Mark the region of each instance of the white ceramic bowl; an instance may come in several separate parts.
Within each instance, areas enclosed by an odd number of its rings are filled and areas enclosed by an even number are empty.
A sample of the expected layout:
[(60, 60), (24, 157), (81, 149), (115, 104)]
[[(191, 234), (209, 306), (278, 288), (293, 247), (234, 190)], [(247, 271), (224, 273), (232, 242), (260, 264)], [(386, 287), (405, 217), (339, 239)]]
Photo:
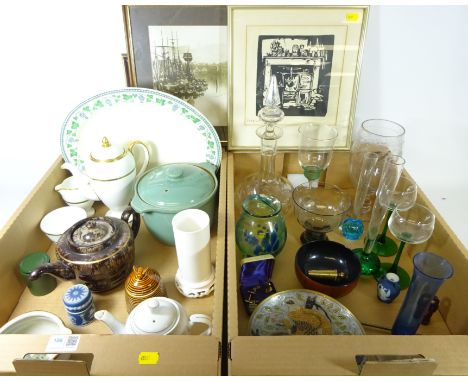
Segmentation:
[(53, 210), (44, 216), (40, 223), (40, 228), (53, 242), (57, 242), (61, 235), (69, 228), (77, 222), (87, 217), (87, 211), (82, 208), (77, 207), (73, 206), (66, 206), (68, 207), (63, 207)]
[(62, 334), (72, 334), (71, 330), (64, 326), (64, 325), (60, 318), (51, 313), (43, 311), (32, 311), (21, 315), (13, 319), (0, 328), (0, 334), (35, 334), (39, 335)]

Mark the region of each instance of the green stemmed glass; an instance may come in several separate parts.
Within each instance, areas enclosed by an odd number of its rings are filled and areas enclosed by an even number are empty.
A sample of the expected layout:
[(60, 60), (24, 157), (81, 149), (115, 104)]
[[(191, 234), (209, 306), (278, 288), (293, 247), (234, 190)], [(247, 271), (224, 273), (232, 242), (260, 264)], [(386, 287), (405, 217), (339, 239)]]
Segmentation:
[(404, 248), (406, 243), (413, 244), (419, 244), (427, 241), (431, 236), (433, 232), (435, 224), (435, 215), (426, 207), (419, 204), (416, 204), (408, 209), (400, 210), (398, 206), (394, 210), (391, 215), (388, 222), (388, 226), (391, 232), (396, 238), (400, 240), (400, 244), (393, 263), (382, 263), (379, 272), (375, 273), (375, 278), (378, 279), (383, 275), (390, 272), (395, 273), (399, 276), (401, 289), (408, 288), (410, 281), (410, 277), (407, 271), (398, 265)]
[(322, 171), (328, 168), (332, 158), (334, 145), (339, 133), (336, 128), (330, 125), (324, 125), (309, 123), (299, 126), (299, 133), (300, 139), (298, 161), (304, 172), (304, 176), (308, 179), (310, 187), (317, 187)]
[(398, 206), (400, 211), (406, 210), (410, 208), (415, 204), (417, 196), (417, 185), (411, 178), (401, 175), (395, 188), (388, 188), (380, 190), (379, 199), (379, 203), (387, 208), (386, 218), (384, 228), (377, 238), (372, 250), (378, 257), (387, 257), (395, 255), (398, 251), (398, 247), (394, 240), (387, 236), (388, 226), (388, 221), (394, 209)]
[(385, 219), (387, 208), (379, 202), (379, 196), (382, 190), (394, 191), (402, 172), (405, 161), (401, 156), (388, 154), (387, 155), (384, 162), (383, 169), (378, 188), (377, 189), (377, 196), (374, 203), (368, 228), (367, 236), (365, 242), (364, 248), (358, 248), (353, 250), (359, 257), (361, 264), (361, 275), (374, 275), (379, 272), (381, 268), (379, 258), (373, 251), (378, 235), (380, 227)]

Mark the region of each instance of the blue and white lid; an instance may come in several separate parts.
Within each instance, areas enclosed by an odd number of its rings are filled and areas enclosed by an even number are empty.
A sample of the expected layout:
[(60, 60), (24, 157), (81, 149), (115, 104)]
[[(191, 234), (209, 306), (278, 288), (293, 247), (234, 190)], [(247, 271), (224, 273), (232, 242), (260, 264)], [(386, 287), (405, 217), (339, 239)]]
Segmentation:
[(88, 303), (92, 299), (92, 295), (89, 289), (86, 285), (82, 284), (77, 284), (69, 288), (68, 288), (63, 297), (63, 301), (65, 306), (71, 308), (76, 308), (84, 305)]

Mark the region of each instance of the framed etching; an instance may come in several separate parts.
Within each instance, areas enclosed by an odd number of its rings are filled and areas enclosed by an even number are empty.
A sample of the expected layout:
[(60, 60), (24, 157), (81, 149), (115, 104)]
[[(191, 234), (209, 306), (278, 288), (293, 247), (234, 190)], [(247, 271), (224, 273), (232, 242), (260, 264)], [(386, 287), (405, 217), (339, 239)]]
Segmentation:
[(227, 66), (228, 49), (227, 44), (227, 6), (146, 5), (124, 5), (123, 10), (126, 34), (130, 77), (131, 86), (155, 89), (174, 95), (190, 103), (206, 116), (209, 121), (219, 130), (227, 126), (228, 79)]
[(228, 13), (230, 54), (229, 65), (230, 84), (228, 141), (230, 149), (254, 149), (259, 147), (259, 139), (255, 132), (260, 123), (257, 113), (263, 106), (263, 98), (272, 76), (276, 76), (280, 95), (281, 107), (286, 117), (280, 122), (284, 134), (278, 143), (280, 150), (298, 149), (298, 124), (309, 122), (336, 126), (339, 133), (335, 149), (349, 149), (350, 144), (359, 77), (360, 64), (368, 14), (368, 6), (229, 6)]

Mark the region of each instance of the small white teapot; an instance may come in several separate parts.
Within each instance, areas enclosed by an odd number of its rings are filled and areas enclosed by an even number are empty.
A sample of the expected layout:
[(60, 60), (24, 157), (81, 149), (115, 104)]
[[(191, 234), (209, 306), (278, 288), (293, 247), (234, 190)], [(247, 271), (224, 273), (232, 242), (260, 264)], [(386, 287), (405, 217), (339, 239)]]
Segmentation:
[[(109, 209), (106, 215), (119, 218), (132, 199), (134, 191), (134, 186), (136, 178), (145, 171), (149, 161), (149, 151), (146, 145), (139, 141), (135, 141), (129, 144), (128, 147), (119, 145), (112, 145), (105, 136), (100, 145), (90, 152), (84, 163), (84, 170), (85, 174), (81, 173), (76, 167), (66, 162), (61, 168), (70, 170), (76, 178), (81, 180), (83, 186), (79, 189), (90, 199), (93, 200), (100, 199)], [(135, 159), (131, 152), (135, 146), (139, 146), (143, 149), (144, 157), (141, 167), (137, 171)]]
[(182, 306), (176, 301), (172, 299), (164, 297), (153, 297), (143, 301), (133, 309), (127, 319), (125, 325), (118, 321), (111, 313), (106, 310), (97, 311), (94, 316), (98, 320), (100, 320), (107, 324), (114, 334), (168, 335), (175, 335), (188, 334), (195, 323), (202, 323), (209, 327), (199, 335), (211, 335), (211, 321), (209, 317), (203, 314), (194, 314), (189, 317)]

